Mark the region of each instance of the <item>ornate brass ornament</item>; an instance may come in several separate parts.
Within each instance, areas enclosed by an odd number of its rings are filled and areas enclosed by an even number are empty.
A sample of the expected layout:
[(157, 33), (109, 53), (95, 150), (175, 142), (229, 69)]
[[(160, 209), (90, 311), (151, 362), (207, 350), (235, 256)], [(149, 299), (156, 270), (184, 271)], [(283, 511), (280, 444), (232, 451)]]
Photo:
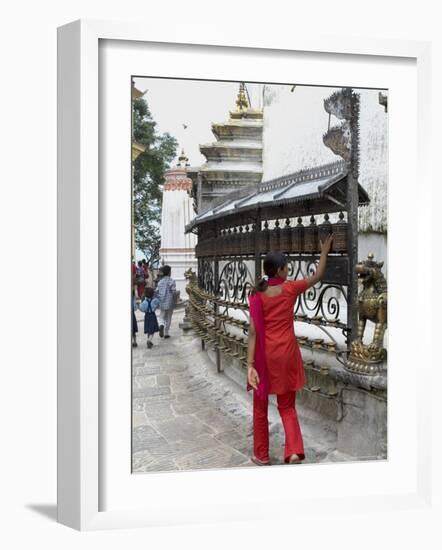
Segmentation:
[(246, 96), (245, 89), (245, 84), (241, 81), (239, 88), (239, 90), (236, 102), (237, 107), (237, 111), (242, 111), (250, 107)]
[(188, 281), (190, 284), (197, 283), (197, 276), (196, 274), (192, 269), (191, 267), (184, 272), (184, 276)]
[[(349, 371), (368, 374), (375, 374), (379, 372), (381, 363), (386, 359), (386, 351), (383, 347), (384, 334), (387, 326), (387, 302), (388, 296), (386, 280), (381, 270), (383, 263), (374, 261), (374, 255), (370, 253), (367, 260), (356, 264), (357, 279), (362, 282), (363, 288), (358, 297), (358, 321), (356, 338), (352, 341), (350, 353), (346, 365)], [(372, 342), (367, 345), (362, 342), (367, 320), (376, 324)]]
[(323, 136), (323, 143), (333, 151), (337, 155), (342, 157), (345, 161), (350, 162), (351, 158), (352, 141), (350, 121), (352, 117), (352, 90), (349, 88), (344, 88), (334, 93), (328, 98), (324, 100), (324, 107), (325, 111), (341, 120), (340, 124), (328, 128), (328, 130)]
[[(185, 306), (185, 313), (182, 321), (179, 325), (181, 329), (185, 331), (189, 330), (193, 328), (192, 319), (193, 313), (191, 308), (191, 304), (188, 300)], [(184, 276), (188, 283), (188, 285), (197, 285), (197, 276), (195, 272), (190, 268), (184, 272)]]
[(337, 155), (341, 156), (346, 161), (350, 161), (351, 157), (351, 151), (350, 128), (348, 122), (345, 121), (339, 126), (332, 127), (323, 137), (324, 144), (328, 147)]

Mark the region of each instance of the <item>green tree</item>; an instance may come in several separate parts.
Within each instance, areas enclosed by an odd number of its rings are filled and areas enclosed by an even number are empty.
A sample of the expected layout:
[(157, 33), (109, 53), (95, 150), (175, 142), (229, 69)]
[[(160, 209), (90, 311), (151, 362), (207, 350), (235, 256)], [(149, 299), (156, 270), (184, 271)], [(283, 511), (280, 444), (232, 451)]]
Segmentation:
[(138, 156), (133, 164), (133, 200), (135, 235), (135, 244), (145, 255), (149, 262), (159, 259), (160, 239), (160, 230), (162, 199), (162, 193), (161, 186), (164, 181), (164, 174), (176, 154), (178, 144), (176, 139), (168, 133), (160, 134), (156, 133), (156, 123), (153, 119), (146, 101), (143, 97), (133, 99), (133, 141), (144, 146), (146, 150)]

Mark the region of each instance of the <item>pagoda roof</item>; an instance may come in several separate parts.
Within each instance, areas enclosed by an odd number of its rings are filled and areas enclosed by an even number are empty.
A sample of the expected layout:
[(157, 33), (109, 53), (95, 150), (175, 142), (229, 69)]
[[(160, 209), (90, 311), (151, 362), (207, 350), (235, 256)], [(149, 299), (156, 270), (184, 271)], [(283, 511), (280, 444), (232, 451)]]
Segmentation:
[(219, 127), (221, 126), (237, 128), (249, 127), (254, 128), (263, 128), (263, 119), (249, 119), (239, 118), (237, 119), (230, 119), (224, 122), (213, 122), (211, 127), (215, 126)]
[(262, 120), (257, 123), (254, 121), (248, 124), (244, 124), (239, 121), (231, 121), (226, 123), (212, 123), (212, 132), (216, 138), (222, 141), (226, 138), (231, 139), (252, 139), (254, 138), (261, 139), (263, 129)]
[[(195, 217), (186, 227), (186, 232), (192, 231), (202, 225), (225, 217), (227, 223), (233, 224), (242, 219), (253, 218), (257, 208), (261, 210), (262, 216), (270, 219), (280, 217), (290, 217), (315, 213), (333, 212), (346, 210), (346, 193), (348, 168), (345, 162), (339, 161), (314, 168), (301, 170), (292, 174), (257, 184), (250, 185), (220, 197), (210, 208)], [(368, 204), (370, 199), (364, 188), (358, 182), (359, 205)]]
[(247, 160), (249, 161), (262, 159), (262, 144), (258, 142), (254, 143), (247, 142), (243, 145), (237, 141), (231, 143), (217, 142), (210, 144), (200, 145), (200, 151), (207, 159), (207, 161), (218, 161), (223, 159), (228, 160), (228, 159)]
[(263, 119), (263, 110), (261, 109), (257, 109), (247, 108), (249, 109), (238, 111), (230, 111), (230, 118), (232, 119), (249, 120), (251, 119), (256, 120)]
[(261, 142), (257, 140), (225, 140), (221, 141), (218, 141), (199, 145), (200, 149), (207, 149), (211, 148), (216, 149), (240, 149), (244, 151), (250, 149), (258, 149), (262, 150), (263, 147)]
[(262, 173), (262, 164), (260, 161), (246, 160), (222, 160), (209, 161), (202, 165), (200, 169), (201, 174), (204, 175), (213, 172), (217, 174), (236, 174), (252, 172), (253, 173)]

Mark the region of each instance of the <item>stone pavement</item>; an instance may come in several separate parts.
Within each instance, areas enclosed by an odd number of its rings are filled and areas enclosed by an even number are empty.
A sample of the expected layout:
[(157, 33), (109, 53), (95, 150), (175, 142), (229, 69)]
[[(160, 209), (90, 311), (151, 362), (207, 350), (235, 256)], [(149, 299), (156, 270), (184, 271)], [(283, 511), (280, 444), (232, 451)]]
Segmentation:
[[(153, 347), (148, 351), (143, 330), (143, 314), (137, 311), (138, 327), (138, 347), (133, 349), (133, 473), (256, 466), (250, 460), (253, 445), (252, 438), (252, 406), (251, 395), (225, 375), (216, 373), (216, 369), (201, 347), (201, 342), (192, 331), (185, 333), (178, 326), (184, 314), (184, 310), (176, 310), (173, 314), (170, 339), (162, 339), (156, 333)], [(303, 418), (298, 410), (304, 441), (306, 458), (304, 463), (310, 463), (353, 460), (334, 450), (332, 440), (313, 418)], [(271, 459), (273, 464), (282, 464), (284, 434), (277, 410), (269, 406)]]

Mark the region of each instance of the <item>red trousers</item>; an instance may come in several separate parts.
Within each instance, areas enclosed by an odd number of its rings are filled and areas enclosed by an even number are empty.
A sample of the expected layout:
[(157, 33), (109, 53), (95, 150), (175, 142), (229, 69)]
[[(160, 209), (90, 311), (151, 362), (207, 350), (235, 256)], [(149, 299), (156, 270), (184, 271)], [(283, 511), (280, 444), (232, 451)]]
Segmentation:
[[(277, 406), (283, 425), (285, 433), (285, 442), (284, 459), (287, 463), (292, 454), (297, 454), (301, 460), (305, 458), (302, 436), (295, 406), (296, 391), (290, 391), (284, 394), (277, 395)], [(268, 398), (264, 400), (257, 397), (255, 390), (253, 393), (253, 425), (254, 453), (255, 457), (262, 461), (269, 461), (269, 436), (268, 413)]]
[(145, 285), (144, 283), (139, 283), (137, 286), (137, 290), (138, 296), (142, 301), (144, 297)]

